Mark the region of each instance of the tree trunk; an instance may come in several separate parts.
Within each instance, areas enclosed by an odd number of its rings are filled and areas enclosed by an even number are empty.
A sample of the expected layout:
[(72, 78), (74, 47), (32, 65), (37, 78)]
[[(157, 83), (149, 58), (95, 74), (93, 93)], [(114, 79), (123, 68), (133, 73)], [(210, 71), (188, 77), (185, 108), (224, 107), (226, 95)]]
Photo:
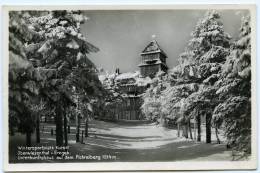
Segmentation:
[(182, 128), (183, 130), (183, 136), (182, 134), (183, 137), (188, 138), (188, 128), (187, 124), (185, 124), (181, 127), (184, 127)]
[(88, 118), (86, 118), (85, 123), (85, 137), (88, 137)]
[(177, 123), (177, 125), (178, 131), (177, 136), (180, 137), (180, 123)]
[(165, 115), (161, 115), (161, 125), (162, 127), (166, 127), (166, 120)]
[(195, 141), (197, 136), (196, 131), (197, 133), (196, 129), (197, 125), (196, 118), (192, 119), (194, 120), (193, 129), (194, 127), (194, 139)]
[(29, 147), (31, 146), (31, 132), (26, 132), (26, 146)]
[(79, 140), (80, 136), (80, 119), (78, 114), (76, 117), (76, 142), (80, 142), (80, 138)]
[(68, 125), (67, 129), (68, 127), (68, 134), (70, 134), (70, 125)]
[(185, 127), (185, 137), (188, 138), (189, 138), (188, 132), (189, 130), (188, 123), (186, 123), (184, 127)]
[(221, 142), (218, 135), (218, 129), (219, 128), (215, 127), (215, 131), (217, 142), (219, 145)]
[(211, 143), (211, 114), (206, 114), (206, 143)]
[(185, 132), (184, 125), (181, 125), (182, 135), (182, 137), (185, 137)]
[(197, 133), (198, 131), (197, 136), (197, 141), (199, 141), (200, 143), (201, 139), (201, 119), (200, 115), (197, 115)]
[(67, 127), (68, 134), (70, 134), (70, 118), (66, 119), (68, 120), (67, 123), (68, 124)]
[(68, 144), (68, 138), (67, 125), (67, 116), (68, 115), (64, 114), (64, 145), (67, 146)]
[(55, 120), (56, 126), (56, 146), (63, 146), (63, 122), (62, 109), (60, 105), (57, 105), (56, 112)]
[(193, 140), (192, 131), (190, 120), (189, 119), (188, 125), (190, 136), (191, 140), (192, 138)]
[(84, 137), (83, 137), (84, 135), (84, 131), (82, 131), (81, 137), (81, 141), (82, 145), (84, 142)]
[(38, 114), (37, 116), (36, 119), (37, 117), (36, 122), (36, 143), (40, 143), (40, 119)]

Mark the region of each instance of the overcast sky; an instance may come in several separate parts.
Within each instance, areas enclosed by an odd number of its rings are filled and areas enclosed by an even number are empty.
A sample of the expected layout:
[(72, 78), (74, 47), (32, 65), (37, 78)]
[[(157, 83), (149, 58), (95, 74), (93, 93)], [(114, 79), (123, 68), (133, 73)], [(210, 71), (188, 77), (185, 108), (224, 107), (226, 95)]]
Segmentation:
[[(89, 19), (82, 27), (82, 33), (86, 35), (88, 41), (96, 46), (101, 50), (97, 53), (88, 55), (97, 67), (101, 67), (105, 70), (110, 72), (114, 71), (116, 67), (120, 68), (120, 72), (134, 71), (138, 69), (137, 65), (139, 64), (140, 58), (140, 53), (151, 40), (153, 35), (156, 35), (156, 39), (161, 47), (168, 56), (167, 63), (168, 67), (171, 68), (177, 64), (178, 55), (184, 50), (190, 38), (190, 34), (194, 29), (197, 22), (200, 18), (204, 16), (205, 12), (204, 10), (157, 10), (151, 11), (145, 10), (147, 11), (86, 11), (85, 14)], [(237, 38), (241, 21), (241, 16), (246, 13), (245, 11), (229, 10), (219, 11), (223, 22), (225, 31), (231, 35), (235, 39)]]

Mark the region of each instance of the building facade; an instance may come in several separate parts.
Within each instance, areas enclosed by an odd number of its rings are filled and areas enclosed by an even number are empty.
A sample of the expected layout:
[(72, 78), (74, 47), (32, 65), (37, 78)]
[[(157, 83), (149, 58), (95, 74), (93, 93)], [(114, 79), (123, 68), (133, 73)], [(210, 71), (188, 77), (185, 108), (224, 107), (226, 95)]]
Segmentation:
[(140, 55), (141, 55), (141, 61), (139, 65), (138, 65), (140, 69), (140, 73), (142, 77), (146, 77), (148, 76), (152, 78), (154, 77), (157, 72), (162, 71), (167, 72), (168, 68), (166, 64), (166, 60), (167, 56), (164, 52), (160, 47), (156, 40), (152, 40), (145, 48)]
[(144, 119), (144, 117), (141, 111), (142, 99), (142, 94), (146, 89), (147, 85), (138, 85), (135, 74), (134, 72), (133, 75), (123, 79), (120, 78), (120, 74), (116, 79), (116, 82), (118, 86), (118, 92), (120, 93), (122, 100), (121, 102), (117, 104), (117, 110), (118, 110), (115, 115), (117, 120), (140, 120)]

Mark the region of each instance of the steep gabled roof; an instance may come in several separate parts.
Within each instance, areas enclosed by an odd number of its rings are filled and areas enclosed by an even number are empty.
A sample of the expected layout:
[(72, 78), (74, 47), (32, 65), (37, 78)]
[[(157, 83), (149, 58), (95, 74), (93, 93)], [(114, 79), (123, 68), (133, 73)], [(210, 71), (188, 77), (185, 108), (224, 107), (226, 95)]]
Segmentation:
[(146, 54), (155, 53), (159, 52), (163, 54), (167, 57), (163, 50), (161, 48), (156, 40), (152, 40), (145, 48), (142, 52), (141, 55)]

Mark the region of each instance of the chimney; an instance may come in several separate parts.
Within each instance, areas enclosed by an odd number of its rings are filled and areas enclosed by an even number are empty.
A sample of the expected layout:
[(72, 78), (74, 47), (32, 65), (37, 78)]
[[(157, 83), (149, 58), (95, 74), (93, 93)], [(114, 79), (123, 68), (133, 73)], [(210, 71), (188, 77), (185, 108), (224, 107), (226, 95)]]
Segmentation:
[(119, 69), (120, 68), (116, 68), (115, 74), (116, 73), (118, 76), (120, 74)]

